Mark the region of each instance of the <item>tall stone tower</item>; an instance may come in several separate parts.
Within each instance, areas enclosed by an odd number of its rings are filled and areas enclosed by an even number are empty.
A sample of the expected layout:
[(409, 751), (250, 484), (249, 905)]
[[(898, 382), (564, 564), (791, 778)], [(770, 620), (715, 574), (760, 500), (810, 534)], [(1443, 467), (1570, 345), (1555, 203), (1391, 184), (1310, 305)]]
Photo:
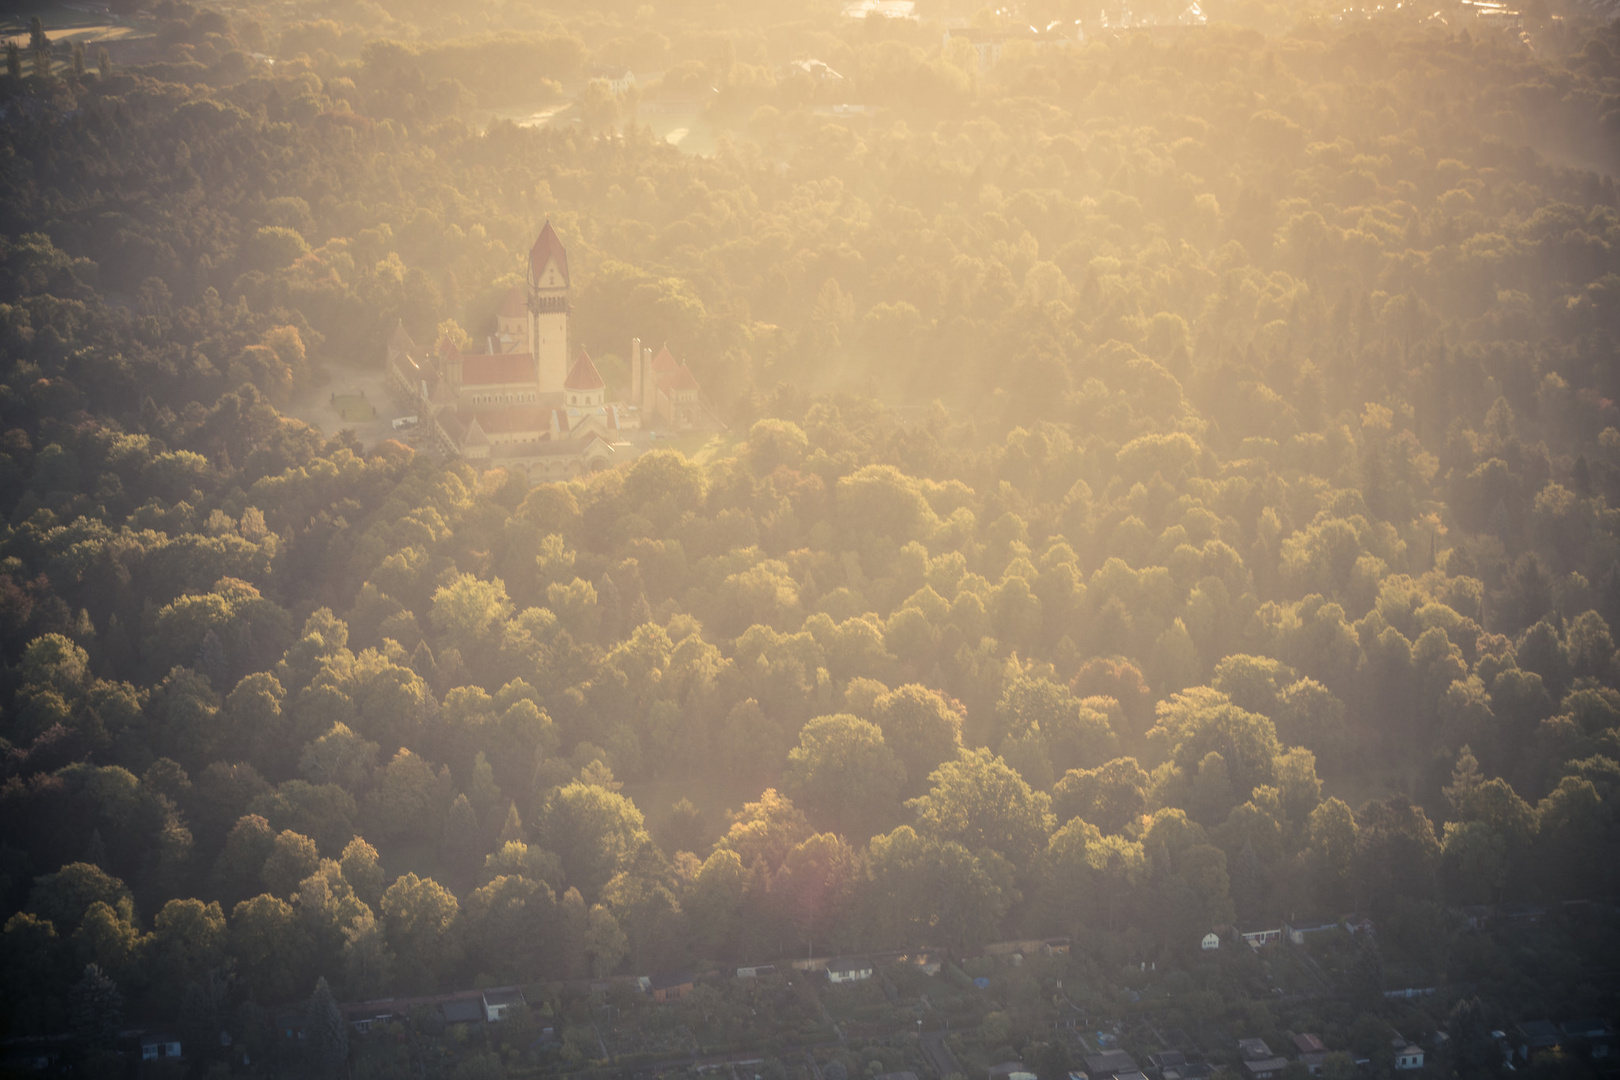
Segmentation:
[(529, 350), (536, 362), (536, 378), (541, 400), (561, 403), (568, 366), (567, 332), (569, 276), (566, 251), (548, 219), (530, 251), (528, 273)]

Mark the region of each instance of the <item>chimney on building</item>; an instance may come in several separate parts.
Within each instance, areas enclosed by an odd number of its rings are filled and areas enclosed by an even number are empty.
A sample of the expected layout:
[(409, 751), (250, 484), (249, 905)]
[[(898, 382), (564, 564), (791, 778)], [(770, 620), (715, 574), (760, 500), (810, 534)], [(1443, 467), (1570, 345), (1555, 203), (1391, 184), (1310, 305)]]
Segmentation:
[(640, 405), (642, 377), (640, 356), (641, 350), (639, 337), (633, 337), (629, 357), (629, 362), (631, 381), (629, 400), (632, 405)]

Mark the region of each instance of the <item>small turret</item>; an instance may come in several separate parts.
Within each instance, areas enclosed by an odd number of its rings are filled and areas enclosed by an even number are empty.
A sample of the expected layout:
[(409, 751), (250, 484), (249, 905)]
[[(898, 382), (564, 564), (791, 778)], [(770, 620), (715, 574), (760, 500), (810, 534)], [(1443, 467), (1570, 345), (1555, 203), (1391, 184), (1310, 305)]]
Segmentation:
[(603, 404), (605, 393), (605, 382), (586, 351), (582, 347), (576, 362), (564, 382), (565, 403), (570, 407), (591, 408), (599, 407)]

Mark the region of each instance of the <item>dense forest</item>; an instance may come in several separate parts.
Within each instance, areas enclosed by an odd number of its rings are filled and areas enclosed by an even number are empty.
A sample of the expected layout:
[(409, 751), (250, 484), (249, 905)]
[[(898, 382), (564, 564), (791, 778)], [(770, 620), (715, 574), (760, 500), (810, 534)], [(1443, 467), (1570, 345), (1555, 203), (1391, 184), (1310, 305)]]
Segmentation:
[[(270, 1018), (317, 983), (328, 1001), (911, 947), (965, 954), (1005, 937), (1066, 935), (1100, 966), (1188, 967), (1210, 930), (1361, 912), (1380, 927), (1375, 986), (1492, 986), (1537, 1009), (1615, 1016), (1620, 914), (1595, 904), (1579, 950), (1532, 979), (1524, 957), (1462, 942), (1455, 909), (1474, 904), (1560, 905), (1616, 895), (1620, 786), (1620, 202), (1620, 32), (1536, 5), (1521, 34), (1473, 24), (1467, 11), (1334, 17), (1249, 6), (1181, 31), (1103, 33), (1082, 4), (1083, 43), (1009, 47), (993, 67), (923, 22), (843, 19), (834, 11), (489, 12), (346, 3), (285, 23), (166, 0), (151, 11), (162, 52), (138, 63), (15, 47), (0, 89), (0, 917), (0, 1021), (6, 1034), (109, 1038), (109, 1017), (232, 1033), (257, 1070), (281, 1068)], [(389, 331), (484, 333), (543, 219), (561, 232), (575, 267), (573, 331), (622, 394), (632, 334), (688, 356), (731, 433), (555, 486), (283, 416), (342, 367), (378, 366)], [(586, 84), (577, 122), (521, 127), (488, 111), (569, 97), (595, 62), (664, 72), (621, 102)], [(712, 156), (682, 152), (637, 118), (659, 94), (693, 96), (722, 134)], [(838, 69), (836, 87), (785, 66), (808, 56)]]

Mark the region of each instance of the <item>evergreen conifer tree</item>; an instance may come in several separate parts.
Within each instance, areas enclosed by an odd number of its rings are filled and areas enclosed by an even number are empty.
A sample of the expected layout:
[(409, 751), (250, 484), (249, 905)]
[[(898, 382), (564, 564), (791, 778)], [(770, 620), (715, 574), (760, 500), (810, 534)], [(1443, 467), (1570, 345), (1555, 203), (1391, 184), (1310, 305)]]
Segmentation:
[(71, 989), (69, 999), (69, 1018), (74, 1036), (90, 1046), (108, 1046), (116, 1037), (122, 1025), (123, 997), (115, 983), (94, 962), (85, 966), (82, 977)]
[(347, 1026), (325, 977), (321, 976), (317, 980), (306, 1015), (306, 1046), (312, 1066), (319, 1074), (332, 1075), (340, 1071), (348, 1055)]
[(511, 802), (503, 826), (497, 839), (497, 849), (509, 842), (516, 841), (521, 842), (525, 840), (523, 824), (517, 808), (515, 802)]

